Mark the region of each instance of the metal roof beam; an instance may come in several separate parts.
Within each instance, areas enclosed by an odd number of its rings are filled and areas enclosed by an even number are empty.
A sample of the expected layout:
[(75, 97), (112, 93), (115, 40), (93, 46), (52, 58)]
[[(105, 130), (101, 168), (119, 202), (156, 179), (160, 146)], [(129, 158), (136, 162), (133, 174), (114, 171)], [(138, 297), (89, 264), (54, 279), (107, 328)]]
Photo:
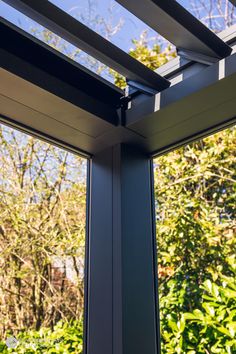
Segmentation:
[(95, 115), (112, 124), (117, 125), (119, 120), (116, 109), (124, 92), (105, 80), (51, 48), (32, 36), (27, 34), (15, 26), (4, 20), (0, 20), (1, 45), (0, 52), (0, 67), (70, 102), (88, 112)]
[(72, 17), (48, 1), (44, 0), (37, 1), (33, 0), (3, 0), (7, 3), (39, 23), (77, 47), (78, 47), (90, 55), (117, 71), (129, 80), (135, 81), (154, 89), (157, 91), (162, 91), (170, 86), (170, 82), (149, 69), (129, 55)]
[[(135, 15), (168, 40), (178, 48), (187, 50), (205, 55), (209, 57), (224, 58), (230, 55), (232, 49), (217, 36), (184, 8), (175, 0), (144, 0), (140, 1), (134, 0), (115, 0)], [(236, 3), (236, 1), (234, 0), (231, 3)]]

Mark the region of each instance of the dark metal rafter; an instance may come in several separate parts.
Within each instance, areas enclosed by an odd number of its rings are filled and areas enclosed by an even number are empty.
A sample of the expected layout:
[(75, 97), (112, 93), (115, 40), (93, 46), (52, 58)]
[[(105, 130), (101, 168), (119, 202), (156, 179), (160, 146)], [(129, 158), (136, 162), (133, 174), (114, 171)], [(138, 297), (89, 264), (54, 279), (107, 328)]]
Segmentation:
[(123, 94), (121, 90), (80, 65), (74, 62), (60, 53), (46, 45), (37, 39), (21, 30), (7, 21), (0, 18), (1, 47), (0, 50), (0, 67), (48, 91), (101, 118), (115, 125), (119, 124), (116, 109)]
[(46, 0), (34, 1), (36, 0), (3, 0), (7, 3), (63, 38), (105, 64), (122, 74), (129, 80), (135, 81), (152, 88), (158, 91), (162, 91), (170, 86), (170, 82), (164, 78), (152, 71), (120, 49), (63, 11), (53, 4)]
[[(215, 34), (184, 8), (175, 0), (144, 0), (140, 1), (134, 0), (115, 0), (167, 39), (179, 49), (183, 49), (202, 54), (211, 57), (224, 58), (231, 54), (232, 49)], [(236, 3), (236, 0), (232, 0), (231, 2)]]
[(236, 0), (228, 0), (235, 6), (236, 6)]

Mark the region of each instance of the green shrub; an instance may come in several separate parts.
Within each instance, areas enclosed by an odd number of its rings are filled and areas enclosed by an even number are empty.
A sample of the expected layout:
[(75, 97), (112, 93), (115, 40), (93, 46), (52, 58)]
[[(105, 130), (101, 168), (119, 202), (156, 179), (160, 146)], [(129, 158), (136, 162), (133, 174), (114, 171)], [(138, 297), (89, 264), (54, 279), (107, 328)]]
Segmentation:
[(42, 328), (38, 331), (31, 330), (22, 332), (17, 336), (18, 344), (16, 348), (12, 349), (7, 348), (6, 344), (0, 341), (0, 353), (7, 354), (7, 353), (16, 354), (33, 354), (37, 353), (52, 354), (66, 354), (71, 353), (78, 354), (82, 353), (83, 337), (83, 327), (81, 321), (74, 321), (69, 323), (60, 321), (54, 328), (54, 330), (47, 328)]
[(186, 312), (181, 314), (175, 312), (171, 313), (170, 309), (176, 301), (181, 303), (181, 295), (179, 299), (175, 293), (173, 280), (170, 285), (170, 291), (167, 296), (161, 297), (160, 305), (162, 317), (161, 316), (162, 337), (163, 345), (162, 352), (170, 354), (174, 353), (189, 354), (209, 354), (213, 353), (228, 354), (236, 354), (236, 272), (235, 257), (231, 257), (227, 260), (231, 263), (232, 276), (227, 276), (221, 273), (220, 266), (215, 274), (216, 282), (208, 279), (200, 286), (202, 293), (199, 303), (199, 307), (190, 312)]

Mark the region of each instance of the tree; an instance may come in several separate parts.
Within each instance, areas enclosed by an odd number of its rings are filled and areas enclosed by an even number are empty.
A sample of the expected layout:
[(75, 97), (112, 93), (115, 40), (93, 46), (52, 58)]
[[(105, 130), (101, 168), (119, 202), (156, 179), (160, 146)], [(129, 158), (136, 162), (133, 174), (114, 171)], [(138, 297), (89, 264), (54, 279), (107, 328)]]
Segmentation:
[(1, 209), (0, 222), (1, 227), (0, 238), (1, 263), (0, 272), (0, 316), (2, 336), (8, 329), (16, 332), (25, 328), (33, 328), (38, 329), (42, 326), (48, 326), (52, 328), (61, 319), (83, 318), (83, 277), (85, 237), (85, 195), (86, 191), (85, 174), (85, 162), (80, 158), (58, 148), (1, 125), (0, 134), (0, 205)]
[(215, 32), (219, 32), (223, 29), (227, 28), (235, 24), (236, 20), (236, 11), (234, 5), (227, 0), (210, 0), (206, 1), (202, 0), (191, 0), (189, 3), (189, 9), (194, 15)]

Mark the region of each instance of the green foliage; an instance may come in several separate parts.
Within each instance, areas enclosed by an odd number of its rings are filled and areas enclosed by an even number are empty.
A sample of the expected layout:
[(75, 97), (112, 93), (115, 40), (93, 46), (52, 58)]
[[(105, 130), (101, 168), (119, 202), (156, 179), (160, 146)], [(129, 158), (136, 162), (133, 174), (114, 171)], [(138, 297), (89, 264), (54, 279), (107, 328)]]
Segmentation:
[(235, 326), (235, 318), (236, 304), (235, 300), (236, 254), (235, 222), (236, 210), (236, 156), (235, 152), (236, 128), (231, 128), (222, 132), (172, 152), (155, 160), (155, 173), (157, 209), (157, 228), (161, 330), (163, 346), (163, 353), (236, 353), (233, 333)]
[(233, 277), (223, 275), (219, 269), (215, 272), (217, 276), (218, 280), (217, 284), (213, 282), (209, 279), (205, 280), (201, 286), (202, 294), (199, 300), (198, 307), (191, 312), (178, 313), (168, 311), (174, 304), (178, 305), (181, 300), (178, 296), (178, 294), (171, 291), (165, 296), (162, 296), (160, 301), (161, 319), (163, 347), (162, 352), (168, 354), (176, 353), (189, 354), (213, 353), (230, 354), (236, 353), (236, 276), (235, 257), (228, 260), (230, 264), (233, 259), (234, 264), (231, 269)]
[(48, 354), (67, 354), (71, 353), (78, 354), (82, 353), (83, 336), (82, 325), (82, 321), (74, 321), (69, 323), (60, 321), (58, 322), (53, 331), (51, 329), (42, 327), (38, 332), (33, 330), (20, 333), (17, 337), (18, 343), (16, 348), (12, 349), (8, 348), (4, 342), (0, 342), (0, 353), (7, 354), (7, 353), (16, 354), (33, 354), (37, 353), (39, 354), (43, 353)]

